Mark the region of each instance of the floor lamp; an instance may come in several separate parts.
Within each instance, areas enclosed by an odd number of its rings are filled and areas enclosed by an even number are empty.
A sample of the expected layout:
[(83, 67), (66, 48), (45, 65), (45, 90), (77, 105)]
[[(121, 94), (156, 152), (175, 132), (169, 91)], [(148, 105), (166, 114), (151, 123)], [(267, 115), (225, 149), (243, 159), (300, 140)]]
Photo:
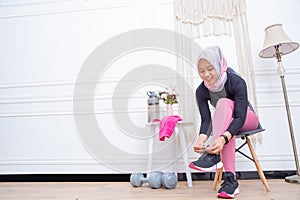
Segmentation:
[(264, 42), (263, 49), (259, 54), (260, 57), (265, 58), (271, 58), (276, 57), (278, 65), (277, 72), (280, 77), (284, 96), (285, 104), (287, 115), (289, 126), (294, 156), (296, 167), (297, 174), (295, 175), (286, 177), (285, 180), (292, 183), (300, 183), (300, 172), (298, 156), (293, 128), (291, 116), (288, 99), (285, 82), (285, 70), (281, 62), (281, 56), (288, 54), (296, 50), (299, 46), (298, 42), (293, 42), (285, 33), (282, 28), (282, 24), (277, 24), (269, 26), (265, 30), (265, 38)]

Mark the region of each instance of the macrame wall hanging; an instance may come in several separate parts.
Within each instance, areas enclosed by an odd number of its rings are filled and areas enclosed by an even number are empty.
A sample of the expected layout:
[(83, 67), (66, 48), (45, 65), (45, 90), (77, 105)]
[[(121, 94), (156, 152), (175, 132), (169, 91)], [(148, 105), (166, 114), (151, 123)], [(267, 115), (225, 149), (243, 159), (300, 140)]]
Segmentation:
[[(175, 17), (176, 31), (191, 38), (195, 39), (203, 37), (227, 35), (228, 36), (234, 36), (237, 59), (239, 73), (244, 78), (247, 83), (248, 95), (249, 100), (254, 107), (257, 113), (258, 113), (254, 72), (252, 54), (249, 36), (248, 25), (246, 11), (246, 0), (174, 0), (174, 13)], [(181, 62), (177, 62), (177, 70), (179, 74), (189, 80), (192, 80), (193, 74), (192, 70), (187, 70), (185, 65)], [(192, 100), (189, 98), (183, 100), (184, 104), (192, 105)], [(192, 112), (184, 112), (188, 118), (192, 119), (196, 116), (188, 116)], [(189, 84), (193, 86), (193, 83)]]

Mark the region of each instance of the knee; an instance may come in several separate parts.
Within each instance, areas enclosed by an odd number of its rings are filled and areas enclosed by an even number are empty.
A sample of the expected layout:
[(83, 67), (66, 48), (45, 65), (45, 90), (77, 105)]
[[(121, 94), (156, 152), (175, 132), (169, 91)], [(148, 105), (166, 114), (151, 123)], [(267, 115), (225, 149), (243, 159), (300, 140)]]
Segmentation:
[(230, 99), (226, 98), (222, 98), (220, 99), (219, 99), (217, 103), (216, 108), (220, 108), (229, 107), (233, 108), (234, 104), (234, 102)]

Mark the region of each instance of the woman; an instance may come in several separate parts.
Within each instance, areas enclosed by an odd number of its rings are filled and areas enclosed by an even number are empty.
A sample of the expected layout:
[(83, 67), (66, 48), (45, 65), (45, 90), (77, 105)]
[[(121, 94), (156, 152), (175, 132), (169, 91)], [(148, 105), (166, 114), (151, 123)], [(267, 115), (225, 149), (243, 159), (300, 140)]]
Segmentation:
[[(194, 151), (202, 154), (201, 158), (189, 164), (191, 168), (205, 172), (210, 171), (224, 167), (225, 172), (224, 177), (224, 181), (218, 191), (217, 196), (223, 198), (233, 198), (239, 193), (238, 184), (235, 173), (235, 144), (236, 146), (235, 135), (240, 131), (244, 131), (256, 129), (258, 125), (258, 118), (254, 112), (250, 109), (247, 94), (246, 82), (237, 74), (233, 70), (228, 67), (222, 52), (219, 47), (208, 47), (201, 52), (197, 59), (198, 71), (199, 75), (203, 81), (196, 91), (196, 98), (201, 118), (201, 126), (197, 142), (194, 147)], [(212, 141), (208, 147), (205, 146), (205, 142), (212, 133)], [(208, 101), (216, 109), (212, 118)]]

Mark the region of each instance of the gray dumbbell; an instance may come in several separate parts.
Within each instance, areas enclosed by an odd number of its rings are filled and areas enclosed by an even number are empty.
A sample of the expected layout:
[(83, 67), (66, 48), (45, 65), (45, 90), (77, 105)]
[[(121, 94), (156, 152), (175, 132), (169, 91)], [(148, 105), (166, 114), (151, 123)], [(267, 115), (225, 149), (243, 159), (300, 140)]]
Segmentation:
[(154, 189), (160, 188), (162, 184), (162, 177), (163, 173), (161, 172), (151, 172), (148, 178), (145, 178), (143, 174), (141, 173), (135, 173), (131, 174), (130, 178), (130, 182), (132, 186), (137, 187), (141, 187), (144, 182), (148, 182), (149, 186), (150, 187)]
[(177, 176), (173, 173), (164, 173), (162, 177), (162, 185), (167, 189), (174, 189), (176, 186), (178, 182)]
[(149, 186), (150, 187), (154, 189), (160, 188), (162, 184), (166, 189), (174, 189), (176, 186), (178, 182), (177, 177), (174, 173), (168, 173), (156, 172), (152, 172), (151, 174), (150, 172), (149, 178), (145, 178), (143, 174), (141, 173), (133, 173), (130, 177), (130, 181), (131, 185), (135, 187), (139, 187), (142, 186), (143, 182), (148, 182)]

